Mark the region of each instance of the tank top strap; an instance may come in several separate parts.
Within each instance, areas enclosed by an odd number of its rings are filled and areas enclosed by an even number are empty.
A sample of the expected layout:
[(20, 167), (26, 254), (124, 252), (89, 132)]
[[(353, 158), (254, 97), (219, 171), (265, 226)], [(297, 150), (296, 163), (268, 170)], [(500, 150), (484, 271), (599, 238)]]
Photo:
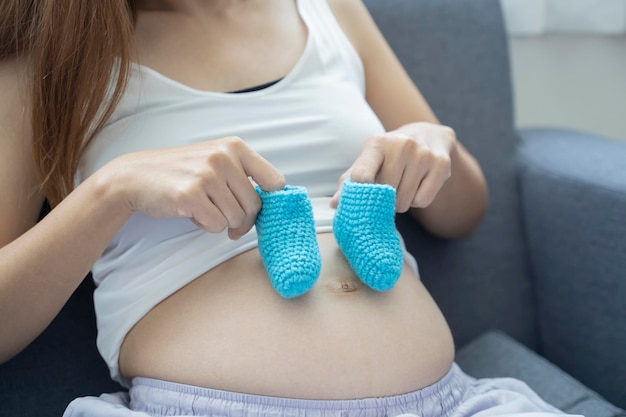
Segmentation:
[(340, 69), (348, 75), (365, 93), (365, 77), (363, 64), (358, 53), (336, 19), (329, 5), (327, 0), (297, 0), (298, 10), (308, 29), (308, 36), (313, 37), (317, 45), (317, 53), (323, 65), (326, 70)]

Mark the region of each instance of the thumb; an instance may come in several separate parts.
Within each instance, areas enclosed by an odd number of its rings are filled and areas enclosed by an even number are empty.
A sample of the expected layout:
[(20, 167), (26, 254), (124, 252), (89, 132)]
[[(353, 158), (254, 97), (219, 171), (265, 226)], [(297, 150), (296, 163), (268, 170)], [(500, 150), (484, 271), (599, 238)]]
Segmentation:
[(330, 208), (337, 208), (339, 202), (342, 185), (345, 179), (349, 178), (355, 182), (370, 183), (376, 182), (376, 178), (384, 160), (384, 154), (378, 149), (372, 146), (366, 146), (351, 167), (339, 178), (337, 190), (333, 196), (330, 203)]
[(279, 171), (265, 159), (257, 153), (250, 149), (241, 155), (240, 159), (243, 169), (247, 176), (251, 177), (260, 188), (265, 191), (274, 191), (282, 189), (285, 187), (285, 179), (282, 173)]
[(332, 209), (336, 209), (338, 205), (340, 193), (340, 189), (338, 189), (333, 196), (330, 202), (330, 206)]
[(339, 178), (338, 182), (337, 189), (332, 198), (331, 197), (330, 206), (331, 208), (336, 209), (338, 205), (339, 201), (343, 183), (345, 179), (350, 178), (350, 169), (349, 169), (343, 173)]
[(375, 183), (376, 179), (384, 161), (384, 154), (379, 148), (372, 146), (366, 146), (352, 166), (349, 171), (349, 176), (354, 182), (369, 183)]

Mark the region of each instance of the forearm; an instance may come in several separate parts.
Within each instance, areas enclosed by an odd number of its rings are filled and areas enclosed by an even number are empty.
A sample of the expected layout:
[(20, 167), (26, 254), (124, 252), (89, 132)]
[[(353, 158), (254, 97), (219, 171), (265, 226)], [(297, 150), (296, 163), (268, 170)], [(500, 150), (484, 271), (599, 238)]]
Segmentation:
[(132, 214), (119, 197), (119, 193), (96, 174), (75, 190), (44, 219), (20, 237), (0, 249), (0, 342), (0, 363), (4, 362), (19, 352), (41, 333), (57, 314), (101, 254), (108, 243)]
[(480, 167), (471, 154), (457, 141), (451, 153), (451, 176), (444, 184), (434, 200), (427, 208), (414, 208), (410, 210), (411, 215), (421, 223), (426, 230), (439, 237), (451, 239), (458, 239), (468, 236), (479, 223), (486, 210), (488, 201), (488, 192), (484, 176)]

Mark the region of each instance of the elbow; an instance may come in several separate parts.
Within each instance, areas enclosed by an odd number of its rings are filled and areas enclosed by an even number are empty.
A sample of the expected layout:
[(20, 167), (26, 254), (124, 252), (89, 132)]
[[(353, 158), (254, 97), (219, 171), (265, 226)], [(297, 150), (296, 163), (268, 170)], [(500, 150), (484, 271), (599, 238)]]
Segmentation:
[(442, 225), (442, 230), (444, 235), (440, 237), (452, 240), (462, 240), (471, 237), (478, 228), (487, 211), (489, 203), (489, 196), (488, 187), (485, 179), (481, 172), (478, 180), (476, 186), (472, 187), (473, 191), (470, 198), (462, 205), (461, 210), (456, 211), (456, 216), (453, 215), (451, 221), (447, 222), (449, 227)]
[(16, 355), (7, 354), (7, 352), (0, 352), (0, 365), (3, 365), (15, 356)]
[(470, 211), (466, 214), (466, 218), (462, 221), (460, 226), (456, 230), (452, 231), (452, 235), (448, 239), (461, 240), (466, 239), (472, 236), (479, 226), (485, 216), (486, 215), (489, 203), (489, 195), (485, 184), (475, 204)]
[[(0, 341), (3, 341), (0, 345), (0, 366), (8, 362), (19, 354), (30, 345), (30, 343), (34, 340), (36, 336), (32, 336), (22, 328), (12, 328), (11, 324), (4, 321), (0, 324)], [(19, 323), (19, 320), (15, 320), (16, 323)]]
[(484, 207), (477, 208), (474, 212), (469, 214), (468, 216), (453, 227), (450, 227), (446, 230), (441, 230), (443, 231), (437, 235), (442, 238), (450, 240), (462, 240), (470, 238), (478, 228), (486, 212), (487, 207), (485, 203)]
[(443, 226), (442, 234), (440, 237), (451, 240), (463, 240), (471, 237), (478, 228), (487, 211), (489, 199), (488, 198), (488, 194), (485, 186), (484, 190), (484, 194), (477, 198), (473, 205), (471, 203), (471, 208), (464, 212), (462, 218), (457, 219), (457, 221), (450, 222), (448, 227)]
[(470, 238), (478, 228), (478, 227), (487, 209), (480, 209), (475, 212), (468, 214), (462, 219), (453, 220), (440, 224), (432, 223), (426, 224), (422, 222), (422, 226), (431, 234), (442, 239), (458, 241)]
[(5, 345), (0, 350), (0, 365), (2, 365), (6, 363), (16, 356), (20, 353), (22, 349), (18, 348), (17, 348), (10, 343), (9, 343)]
[(476, 187), (475, 191), (470, 199), (461, 204), (447, 205), (444, 206), (436, 204), (424, 209), (411, 209), (411, 214), (422, 226), (425, 230), (434, 236), (448, 240), (463, 240), (471, 237), (478, 228), (488, 209), (489, 198), (486, 183), (481, 187)]

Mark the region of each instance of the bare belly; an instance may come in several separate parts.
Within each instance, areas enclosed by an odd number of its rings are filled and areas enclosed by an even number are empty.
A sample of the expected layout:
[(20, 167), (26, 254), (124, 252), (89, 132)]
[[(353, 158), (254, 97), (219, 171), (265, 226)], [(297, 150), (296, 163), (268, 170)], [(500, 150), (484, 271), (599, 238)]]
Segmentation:
[(319, 234), (318, 238), (322, 255), (322, 271), (318, 282), (310, 292), (295, 299), (283, 299), (272, 289), (256, 249), (237, 256), (203, 275), (153, 308), (128, 334), (121, 348), (120, 367), (124, 377), (143, 376), (216, 389), (270, 396), (313, 399), (347, 399), (396, 395), (420, 389), (439, 380), (450, 368), (454, 354), (452, 337), (442, 314), (422, 284), (406, 266), (395, 288), (385, 293), (376, 292), (363, 285), (350, 268), (337, 246), (333, 234)]

